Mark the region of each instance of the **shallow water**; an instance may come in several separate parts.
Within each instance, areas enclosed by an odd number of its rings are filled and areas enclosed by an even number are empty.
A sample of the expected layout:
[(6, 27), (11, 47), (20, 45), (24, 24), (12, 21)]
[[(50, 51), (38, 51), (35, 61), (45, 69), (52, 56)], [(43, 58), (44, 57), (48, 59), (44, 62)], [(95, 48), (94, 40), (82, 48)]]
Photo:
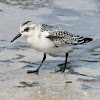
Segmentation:
[[(100, 88), (100, 19), (100, 0), (73, 0), (75, 1), (69, 0), (66, 1), (64, 0), (12, 0), (0, 0), (0, 37), (0, 95), (0, 99), (4, 100), (8, 100), (12, 95), (12, 100), (25, 100), (24, 97), (32, 99), (31, 97), (39, 98), (38, 94), (41, 94), (40, 98), (52, 96), (52, 98), (58, 99), (59, 95), (61, 95), (61, 100), (66, 100), (65, 97), (69, 100), (99, 100)], [(13, 43), (10, 43), (10, 40), (19, 32), (19, 28), (20, 24), (27, 20), (31, 20), (36, 23), (44, 23), (57, 26), (75, 34), (89, 37), (94, 38), (92, 42), (82, 45), (77, 46), (69, 55), (67, 68), (71, 71), (67, 74), (68, 70), (63, 74), (59, 73), (51, 73), (63, 66), (64, 60), (64, 54), (59, 54), (48, 56), (40, 71), (40, 75), (27, 74), (26, 71), (31, 69), (35, 69), (40, 64), (43, 54), (36, 51), (30, 48), (26, 43), (23, 37), (20, 38)], [(19, 94), (21, 96), (17, 98)], [(49, 100), (49, 98), (45, 99)], [(7, 97), (6, 99), (5, 94)], [(13, 94), (16, 93), (16, 95)]]

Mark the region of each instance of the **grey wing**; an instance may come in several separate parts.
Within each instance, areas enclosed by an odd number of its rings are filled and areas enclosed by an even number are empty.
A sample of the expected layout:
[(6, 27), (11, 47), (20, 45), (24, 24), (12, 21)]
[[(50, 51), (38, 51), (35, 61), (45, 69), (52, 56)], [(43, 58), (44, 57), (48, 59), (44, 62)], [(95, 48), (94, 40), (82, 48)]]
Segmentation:
[(62, 31), (62, 29), (55, 26), (48, 25), (44, 24), (41, 24), (41, 29), (40, 30), (41, 32), (48, 31)]
[(73, 34), (66, 31), (51, 31), (53, 32), (49, 32), (49, 36), (46, 38), (48, 38), (52, 41), (53, 41), (56, 47), (70, 45), (76, 45), (89, 42), (93, 40), (90, 38), (86, 38), (76, 35)]
[[(58, 28), (54, 26), (43, 24), (41, 24), (41, 29), (40, 30), (41, 32), (48, 31), (49, 32), (49, 36), (46, 37), (48, 38), (52, 41), (53, 41), (56, 47), (63, 45), (63, 46), (67, 44), (69, 44), (66, 39), (66, 42), (64, 39), (64, 35), (62, 34), (63, 30), (60, 28)], [(68, 33), (68, 32), (67, 31), (67, 33)], [(58, 35), (58, 33), (59, 33), (59, 34)]]

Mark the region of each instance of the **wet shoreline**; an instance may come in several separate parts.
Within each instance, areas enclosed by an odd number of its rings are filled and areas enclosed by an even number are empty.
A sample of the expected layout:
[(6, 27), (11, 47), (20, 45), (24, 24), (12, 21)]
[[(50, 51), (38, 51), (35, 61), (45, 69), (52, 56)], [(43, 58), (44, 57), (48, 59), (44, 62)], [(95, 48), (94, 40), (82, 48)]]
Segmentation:
[[(99, 31), (100, 23), (99, 19), (100, 17), (99, 8), (99, 3), (90, 2), (90, 0), (86, 1), (86, 2), (82, 0), (80, 1), (78, 6), (77, 0), (75, 1), (74, 2), (73, 6), (67, 4), (71, 2), (70, 0), (67, 3), (63, 0), (62, 3), (58, 0), (52, 1), (53, 0), (46, 1), (48, 0), (36, 0), (34, 4), (29, 4), (29, 2), (23, 6), (23, 4), (20, 5), (19, 2), (23, 2), (25, 1), (19, 1), (18, 3), (16, 0), (14, 5), (12, 0), (10, 3), (12, 4), (8, 4), (0, 3), (0, 27), (1, 25), (0, 32), (0, 99), (5, 100), (33, 100), (34, 97), (37, 100), (43, 99), (44, 100), (56, 100), (54, 99), (61, 100), (99, 100), (100, 96), (100, 44), (99, 40), (100, 34), (100, 29)], [(54, 73), (54, 70), (56, 70), (63, 66), (64, 60), (64, 54), (61, 54), (47, 55), (47, 59), (40, 70), (39, 75), (31, 74), (27, 74), (27, 70), (36, 69), (40, 63), (42, 59), (44, 53), (38, 52), (29, 47), (25, 41), (26, 40), (22, 37), (13, 43), (10, 43), (10, 40), (19, 32), (19, 28), (20, 24), (27, 20), (31, 20), (37, 23), (44, 23), (57, 26), (75, 34), (94, 38), (93, 41), (87, 44), (77, 46), (69, 55), (67, 68), (65, 72), (66, 73)], [(84, 8), (84, 3), (87, 8)], [(70, 70), (70, 73), (68, 73), (68, 70)]]

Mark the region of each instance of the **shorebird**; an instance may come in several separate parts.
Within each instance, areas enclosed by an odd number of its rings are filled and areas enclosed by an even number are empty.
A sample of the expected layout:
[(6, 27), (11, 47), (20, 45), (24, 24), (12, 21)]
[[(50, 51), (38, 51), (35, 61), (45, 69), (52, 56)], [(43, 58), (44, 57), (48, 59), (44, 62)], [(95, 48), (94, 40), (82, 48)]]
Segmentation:
[(34, 73), (38, 74), (39, 70), (41, 66), (45, 60), (46, 58), (46, 54), (61, 53), (65, 53), (65, 63), (63, 68), (60, 68), (60, 70), (56, 70), (56, 72), (61, 72), (63, 73), (65, 71), (67, 62), (68, 55), (71, 50), (72, 50), (75, 45), (77, 45), (85, 43), (92, 41), (92, 38), (85, 37), (77, 35), (75, 35), (71, 33), (57, 27), (45, 24), (36, 24), (31, 21), (26, 21), (28, 22), (24, 22), (20, 27), (20, 31), (19, 34), (14, 37), (11, 41), (12, 42), (21, 36), (24, 36), (26, 40), (30, 47), (31, 47), (36, 50), (44, 53), (44, 56), (41, 63), (37, 69), (35, 70), (28, 70), (27, 73)]

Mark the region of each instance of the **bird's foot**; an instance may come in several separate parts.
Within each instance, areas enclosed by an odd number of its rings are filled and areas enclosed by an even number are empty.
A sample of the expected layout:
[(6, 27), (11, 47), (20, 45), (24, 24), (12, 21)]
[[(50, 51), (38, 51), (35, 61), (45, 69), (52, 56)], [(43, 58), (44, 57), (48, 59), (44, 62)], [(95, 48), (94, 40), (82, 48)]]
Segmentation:
[(62, 72), (62, 73), (65, 72), (65, 68), (60, 68), (60, 70), (55, 70), (55, 73)]
[(37, 75), (39, 71), (39, 69), (35, 69), (37, 70), (27, 70), (27, 72), (28, 74), (33, 73), (35, 73)]

